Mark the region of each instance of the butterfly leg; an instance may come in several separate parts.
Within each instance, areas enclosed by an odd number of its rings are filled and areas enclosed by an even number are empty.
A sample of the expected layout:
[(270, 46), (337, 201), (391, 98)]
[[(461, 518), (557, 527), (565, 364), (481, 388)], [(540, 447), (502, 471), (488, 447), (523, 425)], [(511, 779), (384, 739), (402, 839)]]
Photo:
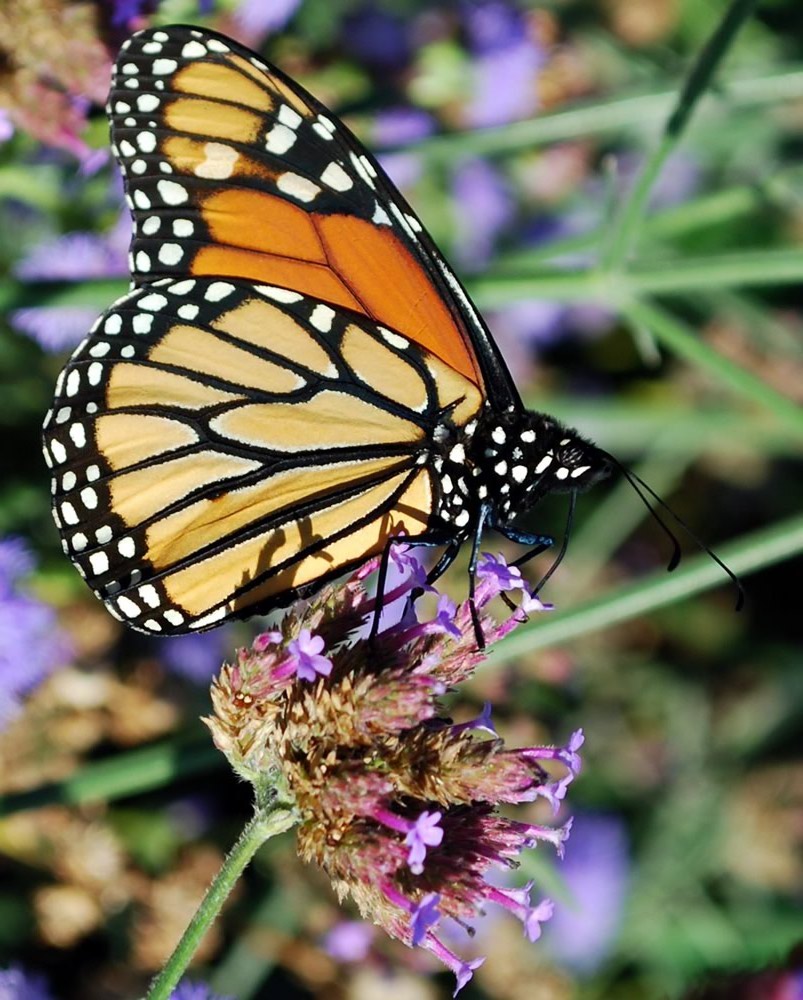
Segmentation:
[[(434, 547), (447, 544), (447, 549), (441, 557), (436, 565), (427, 575), (427, 584), (430, 584), (442, 574), (455, 558), (460, 546), (455, 544), (453, 539), (437, 532), (417, 537), (398, 536), (389, 539), (383, 551), (380, 563), (376, 589), (374, 617), (369, 638), (372, 642), (378, 633), (384, 598), (391, 547), (394, 543), (403, 543), (411, 547)], [(416, 587), (409, 593), (408, 607), (425, 591), (420, 587)]]
[(490, 508), (482, 504), (474, 531), (468, 570), (469, 576), (469, 604), (474, 631), (477, 642), (478, 649), (483, 650), (486, 644), (475, 602), (475, 593), (476, 571), (483, 529), (490, 514)]

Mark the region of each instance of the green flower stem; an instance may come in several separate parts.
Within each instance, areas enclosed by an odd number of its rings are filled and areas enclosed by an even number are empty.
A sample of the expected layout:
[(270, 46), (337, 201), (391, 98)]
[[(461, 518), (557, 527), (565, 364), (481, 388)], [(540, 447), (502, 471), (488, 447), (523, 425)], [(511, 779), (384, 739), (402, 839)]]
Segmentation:
[(603, 266), (605, 270), (616, 272), (621, 271), (634, 246), (653, 186), (673, 150), (677, 146), (699, 100), (707, 90), (717, 69), (733, 42), (738, 31), (755, 10), (758, 0), (732, 0), (727, 11), (695, 62), (678, 97), (677, 103), (669, 117), (661, 141), (648, 158), (614, 224)]
[[(651, 612), (712, 588), (729, 584), (721, 568), (704, 553), (689, 561), (670, 575), (662, 572), (623, 587), (603, 598), (565, 612), (558, 611), (539, 615), (503, 641), (493, 653), (492, 662), (496, 667), (537, 650), (573, 640), (592, 632), (619, 624), (632, 618)], [(797, 516), (747, 536), (718, 550), (718, 554), (735, 573), (744, 575), (803, 553), (803, 516)]]
[(186, 970), (204, 935), (216, 918), (238, 879), (257, 851), (268, 839), (289, 830), (297, 822), (297, 815), (292, 803), (277, 798), (271, 805), (257, 810), (245, 828), (216, 876), (182, 937), (164, 968), (153, 982), (147, 995), (147, 1000), (167, 1000)]
[(625, 314), (632, 322), (645, 326), (661, 344), (669, 348), (677, 355), (709, 373), (758, 405), (764, 407), (789, 426), (803, 434), (803, 409), (794, 401), (780, 394), (758, 377), (712, 349), (690, 328), (677, 318), (651, 303), (634, 301), (625, 308)]

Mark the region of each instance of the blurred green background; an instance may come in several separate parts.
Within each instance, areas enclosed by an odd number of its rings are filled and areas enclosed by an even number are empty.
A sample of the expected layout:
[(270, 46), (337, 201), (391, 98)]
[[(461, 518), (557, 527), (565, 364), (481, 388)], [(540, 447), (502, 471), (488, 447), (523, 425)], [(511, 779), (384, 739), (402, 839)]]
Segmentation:
[[(470, 947), (490, 957), (462, 996), (520, 1000), (681, 997), (792, 1000), (803, 992), (803, 814), (801, 604), (803, 388), (801, 127), (803, 123), (803, 9), (797, 0), (759, 3), (745, 24), (630, 226), (625, 209), (692, 64), (729, 7), (720, 0), (608, 0), (601, 2), (354, 0), (75, 2), (19, 0), (0, 9), (0, 414), (3, 462), (0, 513), (0, 962), (46, 977), (50, 993), (0, 995), (115, 1000), (141, 995), (249, 814), (249, 797), (217, 757), (198, 718), (209, 710), (208, 682), (223, 658), (254, 635), (255, 622), (184, 640), (147, 640), (124, 630), (98, 605), (62, 553), (49, 512), (49, 478), (40, 454), (39, 430), (59, 369), (96, 316), (127, 287), (125, 256), (129, 233), (119, 180), (106, 151), (105, 90), (118, 43), (135, 27), (177, 21), (210, 25), (260, 50), (336, 110), (381, 159), (482, 306), (527, 402), (576, 426), (637, 471), (693, 530), (744, 576), (747, 604), (738, 615), (727, 576), (674, 524), (687, 556), (672, 577), (662, 573), (670, 544), (626, 482), (610, 481), (581, 499), (569, 553), (545, 594), (558, 607), (499, 646), (453, 707), (460, 719), (490, 700), (501, 735), (513, 744), (563, 740), (577, 726), (586, 730), (585, 769), (568, 796), (577, 823), (564, 862), (551, 865), (536, 853), (523, 866), (560, 904), (542, 942), (530, 945), (514, 922), (489, 913)], [(349, 926), (320, 874), (300, 867), (289, 835), (265, 848), (203, 948), (195, 974), (220, 996), (286, 998), (446, 997), (453, 985), (417, 954)], [(524, 520), (531, 529), (561, 535), (566, 506), (557, 498)], [(465, 558), (446, 585), (463, 598)]]

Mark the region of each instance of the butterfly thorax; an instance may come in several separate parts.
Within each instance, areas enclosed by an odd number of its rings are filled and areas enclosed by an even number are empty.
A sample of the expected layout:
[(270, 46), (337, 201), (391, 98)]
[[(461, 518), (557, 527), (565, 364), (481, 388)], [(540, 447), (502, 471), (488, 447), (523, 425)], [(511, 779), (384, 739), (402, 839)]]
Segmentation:
[(542, 413), (520, 410), (510, 410), (500, 413), (487, 406), (477, 420), (443, 438), (434, 465), (440, 481), (441, 493), (438, 515), (441, 520), (465, 530), (475, 523), (480, 508), (484, 505), (492, 510), (491, 523), (505, 524), (532, 507), (547, 493), (585, 491), (610, 473), (610, 463), (605, 453), (573, 430)]

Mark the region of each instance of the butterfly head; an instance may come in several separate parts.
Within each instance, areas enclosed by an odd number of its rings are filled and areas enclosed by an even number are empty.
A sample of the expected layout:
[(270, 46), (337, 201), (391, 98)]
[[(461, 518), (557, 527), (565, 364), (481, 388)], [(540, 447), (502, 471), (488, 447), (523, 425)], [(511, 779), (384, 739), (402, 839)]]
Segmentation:
[(610, 474), (612, 467), (607, 455), (586, 439), (547, 415), (533, 412), (506, 413), (505, 415), (487, 414), (475, 437), (475, 455), (484, 472), (483, 480), (489, 484), (489, 496), (496, 498), (496, 514), (500, 521), (507, 522), (534, 505), (548, 493), (570, 493), (583, 492)]

